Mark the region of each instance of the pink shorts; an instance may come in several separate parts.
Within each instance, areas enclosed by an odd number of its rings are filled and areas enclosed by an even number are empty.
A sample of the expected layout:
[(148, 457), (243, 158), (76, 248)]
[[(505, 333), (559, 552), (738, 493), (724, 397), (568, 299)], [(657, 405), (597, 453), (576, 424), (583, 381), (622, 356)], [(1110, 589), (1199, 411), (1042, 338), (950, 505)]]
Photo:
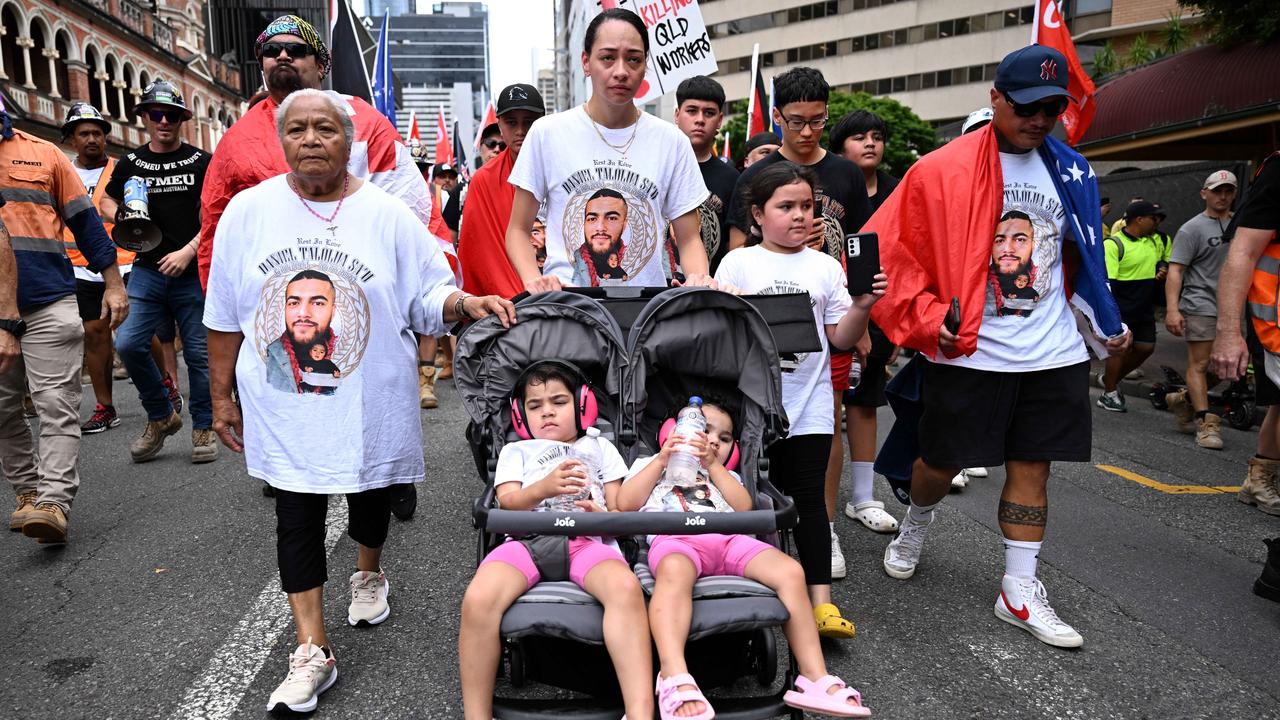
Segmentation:
[[(625, 559), (618, 550), (599, 541), (583, 537), (569, 538), (569, 580), (584, 588), (584, 580), (589, 571), (602, 562), (610, 560), (617, 560), (625, 563)], [(520, 542), (510, 539), (489, 553), (481, 563), (500, 562), (513, 566), (525, 575), (530, 589), (542, 578), (527, 548)]]
[(689, 536), (657, 536), (649, 548), (648, 559), (649, 567), (655, 571), (662, 559), (673, 552), (688, 557), (696, 567), (698, 577), (715, 575), (742, 576), (748, 563), (761, 552), (772, 549), (772, 546), (747, 535), (704, 534)]

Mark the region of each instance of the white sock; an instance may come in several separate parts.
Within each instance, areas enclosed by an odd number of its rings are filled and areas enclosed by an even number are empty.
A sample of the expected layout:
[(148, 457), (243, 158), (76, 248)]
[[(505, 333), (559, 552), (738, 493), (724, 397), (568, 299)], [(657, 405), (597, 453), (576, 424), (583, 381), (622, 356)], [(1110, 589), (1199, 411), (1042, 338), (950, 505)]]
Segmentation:
[(914, 524), (926, 524), (931, 520), (934, 510), (937, 506), (937, 504), (925, 506), (920, 506), (913, 502), (910, 505), (905, 519)]
[(1006, 564), (1005, 573), (1011, 576), (1019, 578), (1035, 578), (1038, 562), (1038, 555), (1043, 542), (1034, 542), (1016, 541), (1005, 538), (1003, 542), (1005, 547), (1005, 560)]
[(829, 528), (831, 533), (833, 534), (835, 533), (834, 526), (834, 521), (830, 521), (832, 522), (829, 522)]
[(854, 461), (850, 463), (852, 472), (852, 501), (855, 505), (873, 500), (873, 489), (874, 471), (872, 462)]

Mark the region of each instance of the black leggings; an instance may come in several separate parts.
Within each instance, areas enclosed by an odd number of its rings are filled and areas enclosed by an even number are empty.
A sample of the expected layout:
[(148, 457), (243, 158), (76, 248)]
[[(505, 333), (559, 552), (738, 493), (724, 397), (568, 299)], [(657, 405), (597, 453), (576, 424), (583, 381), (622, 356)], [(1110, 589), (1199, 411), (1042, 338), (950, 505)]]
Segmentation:
[[(300, 593), (323, 585), (327, 580), (325, 540), (328, 494), (301, 493), (275, 488), (275, 502), (277, 521), (277, 555), (282, 588), (287, 593)], [(346, 495), (349, 515), (347, 535), (356, 542), (369, 548), (379, 548), (386, 542), (390, 517), (390, 490), (385, 487)]]
[(831, 585), (831, 546), (830, 529), (825, 500), (825, 476), (833, 438), (832, 434), (814, 434), (791, 437), (774, 443), (766, 450), (770, 461), (770, 481), (794, 500), (800, 518), (794, 533), (799, 559), (808, 585)]

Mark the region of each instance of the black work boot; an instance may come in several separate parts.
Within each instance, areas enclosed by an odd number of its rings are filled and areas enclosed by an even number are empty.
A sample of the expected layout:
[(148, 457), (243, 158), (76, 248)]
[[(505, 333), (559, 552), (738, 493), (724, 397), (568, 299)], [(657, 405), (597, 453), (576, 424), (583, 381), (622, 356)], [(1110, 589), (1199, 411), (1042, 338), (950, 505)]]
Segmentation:
[(1255, 594), (1273, 601), (1280, 602), (1280, 537), (1263, 541), (1268, 546), (1268, 555), (1266, 563), (1260, 576), (1255, 582), (1254, 589)]

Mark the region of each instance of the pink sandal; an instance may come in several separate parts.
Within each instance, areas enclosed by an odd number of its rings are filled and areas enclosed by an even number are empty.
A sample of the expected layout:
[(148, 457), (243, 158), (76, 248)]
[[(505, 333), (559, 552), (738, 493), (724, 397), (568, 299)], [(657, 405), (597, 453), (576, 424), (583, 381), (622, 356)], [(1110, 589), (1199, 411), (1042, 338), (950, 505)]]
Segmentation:
[[(821, 714), (839, 717), (870, 717), (871, 709), (862, 706), (860, 693), (847, 685), (836, 676), (827, 675), (816, 681), (811, 681), (803, 676), (797, 676), (795, 683), (796, 690), (788, 691), (783, 698), (784, 703), (791, 707)], [(849, 705), (850, 698), (855, 701), (857, 705)], [(834, 692), (829, 692), (833, 686), (837, 688)]]
[[(712, 720), (715, 716), (714, 710), (698, 687), (696, 682), (692, 676), (686, 673), (672, 676), (664, 679), (659, 673), (657, 678), (655, 691), (658, 699), (658, 704), (661, 720)], [(705, 708), (703, 712), (692, 716), (676, 716), (674, 713), (687, 702), (702, 702)], [(682, 691), (678, 689), (682, 685), (694, 686), (694, 690)]]

